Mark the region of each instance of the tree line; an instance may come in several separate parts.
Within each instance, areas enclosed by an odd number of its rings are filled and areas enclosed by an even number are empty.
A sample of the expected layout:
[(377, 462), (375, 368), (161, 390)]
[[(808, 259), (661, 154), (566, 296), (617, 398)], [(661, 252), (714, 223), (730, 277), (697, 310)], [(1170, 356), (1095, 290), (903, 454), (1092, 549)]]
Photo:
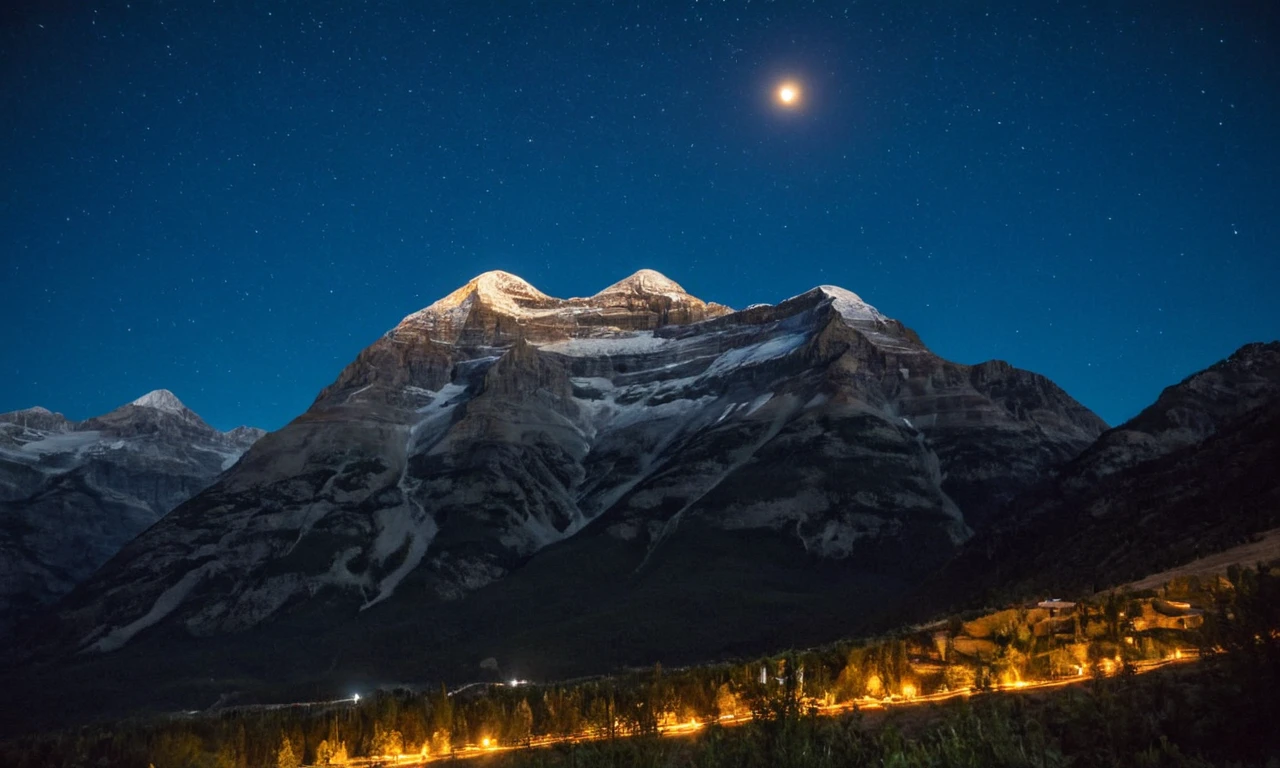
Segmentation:
[[(1197, 586), (1211, 605), (1203, 627), (1192, 631), (1133, 631), (1131, 618), (1141, 609), (1141, 598), (1113, 593), (1084, 604), (1052, 633), (1036, 633), (1028, 608), (1013, 609), (988, 616), (958, 617), (913, 632), (727, 664), (668, 670), (660, 666), (572, 684), (479, 686), (452, 695), (444, 688), (382, 691), (355, 701), (310, 708), (241, 709), (190, 716), (128, 720), (27, 737), (0, 745), (0, 763), (12, 766), (97, 766), (248, 768), (262, 766), (339, 765), (356, 758), (447, 753), (465, 746), (521, 746), (541, 739), (583, 736), (605, 740), (656, 735), (664, 729), (693, 721), (712, 724), (751, 715), (747, 733), (794, 733), (825, 704), (909, 697), (933, 691), (990, 688), (1021, 677), (1043, 678), (1068, 674), (1103, 676), (1103, 664), (1125, 665), (1193, 643), (1208, 651), (1227, 651), (1225, 658), (1247, 670), (1245, 699), (1272, 702), (1280, 681), (1277, 630), (1280, 626), (1280, 579), (1272, 569), (1232, 569), (1226, 582)], [(1280, 713), (1273, 707), (1261, 711), (1280, 722)], [(791, 731), (769, 731), (780, 723)]]

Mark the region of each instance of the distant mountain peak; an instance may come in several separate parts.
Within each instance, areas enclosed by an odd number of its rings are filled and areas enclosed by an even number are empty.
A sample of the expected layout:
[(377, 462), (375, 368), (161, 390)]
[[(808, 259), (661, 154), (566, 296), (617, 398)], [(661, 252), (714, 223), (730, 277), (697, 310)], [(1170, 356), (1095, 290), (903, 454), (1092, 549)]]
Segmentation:
[(636, 293), (649, 295), (658, 294), (666, 294), (684, 297), (689, 295), (681, 285), (652, 269), (641, 269), (628, 277), (598, 292), (596, 297), (619, 293)]
[(6, 413), (0, 413), (0, 423), (11, 423), (26, 428), (55, 431), (67, 431), (73, 424), (60, 413), (56, 413), (40, 406), (35, 406), (28, 408)]
[(264, 436), (268, 433), (265, 429), (244, 425), (240, 425), (224, 433), (229, 436), (251, 436), (258, 438)]
[(172, 392), (166, 389), (156, 389), (132, 401), (130, 405), (149, 408), (175, 414), (182, 414), (189, 410)]

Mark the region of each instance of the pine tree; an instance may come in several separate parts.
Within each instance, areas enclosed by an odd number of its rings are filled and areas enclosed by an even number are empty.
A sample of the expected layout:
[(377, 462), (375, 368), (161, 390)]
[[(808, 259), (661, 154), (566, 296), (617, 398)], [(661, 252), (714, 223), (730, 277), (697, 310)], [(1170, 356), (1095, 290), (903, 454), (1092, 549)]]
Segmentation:
[(277, 768), (300, 768), (302, 760), (295, 752), (292, 743), (287, 735), (282, 735), (282, 739), (281, 744), (277, 753)]
[(446, 687), (442, 684), (438, 692), (430, 697), (428, 702), (429, 712), (426, 728), (431, 741), (431, 751), (436, 754), (441, 754), (451, 750), (454, 725), (454, 717), (453, 704)]
[(532, 734), (533, 716), (532, 710), (527, 700), (521, 699), (516, 706), (510, 722), (509, 740), (515, 744), (523, 744), (528, 742)]
[(326, 765), (330, 764), (332, 756), (332, 748), (327, 740), (321, 740), (316, 749), (316, 755), (315, 760), (318, 765)]

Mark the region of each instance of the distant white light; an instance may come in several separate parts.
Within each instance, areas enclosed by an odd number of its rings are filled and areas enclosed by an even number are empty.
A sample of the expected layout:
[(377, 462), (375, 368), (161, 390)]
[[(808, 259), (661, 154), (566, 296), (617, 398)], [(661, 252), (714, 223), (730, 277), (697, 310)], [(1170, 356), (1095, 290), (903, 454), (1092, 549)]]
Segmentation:
[(353, 702), (358, 703), (360, 699), (360, 695), (358, 693), (353, 695)]
[(519, 685), (520, 681), (517, 679), (511, 679), (509, 685), (512, 687), (516, 687)]

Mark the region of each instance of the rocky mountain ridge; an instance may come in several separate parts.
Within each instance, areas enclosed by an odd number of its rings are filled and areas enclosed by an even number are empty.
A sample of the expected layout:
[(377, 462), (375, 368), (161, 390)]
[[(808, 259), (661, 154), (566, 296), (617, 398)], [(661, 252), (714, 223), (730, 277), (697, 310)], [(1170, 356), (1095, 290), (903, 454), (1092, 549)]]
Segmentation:
[(1280, 345), (1272, 342), (1245, 345), (1225, 359), (1166, 388), (1155, 402), (1126, 423), (1104, 433), (1099, 440), (1075, 461), (1070, 474), (1070, 490), (1081, 490), (1113, 473), (1200, 443), (1213, 435), (1224, 425), (1263, 405), (1280, 399)]
[(994, 517), (992, 524), (935, 578), (923, 585), (920, 603), (938, 608), (962, 605), (992, 594), (995, 601), (1037, 589), (1102, 589), (1242, 543), (1280, 523), (1280, 381), (1280, 342), (1246, 344), (1227, 358), (1166, 388), (1155, 402), (1129, 421), (1107, 432), (1051, 478), (1028, 489)]
[(67, 592), (136, 535), (174, 507), (204, 488), (264, 433), (244, 426), (223, 434), (212, 428), (167, 390), (157, 390), (108, 413), (78, 423), (40, 407), (0, 414), (0, 563), (0, 627), (4, 627)]

